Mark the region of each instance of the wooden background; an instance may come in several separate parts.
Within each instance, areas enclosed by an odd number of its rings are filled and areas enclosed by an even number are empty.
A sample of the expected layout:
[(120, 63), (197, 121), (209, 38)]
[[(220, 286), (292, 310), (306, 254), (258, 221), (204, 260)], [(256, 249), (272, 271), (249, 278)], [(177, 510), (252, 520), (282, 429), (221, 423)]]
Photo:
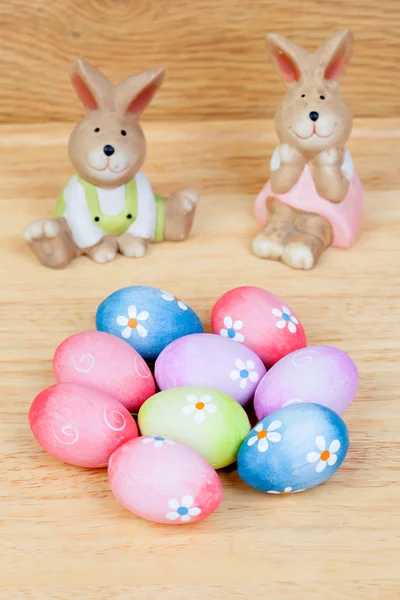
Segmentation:
[[(400, 124), (399, 107), (400, 9), (397, 0), (287, 0), (109, 1), (79, 0), (0, 0), (0, 400), (0, 600), (251, 600), (261, 598), (284, 600), (400, 600), (400, 503)], [(26, 419), (30, 404), (37, 393), (54, 382), (50, 363), (56, 346), (69, 334), (94, 327), (94, 313), (101, 300), (114, 290), (132, 284), (156, 285), (185, 299), (198, 313), (209, 332), (210, 309), (222, 292), (239, 285), (257, 285), (275, 292), (293, 306), (304, 325), (309, 344), (332, 344), (348, 352), (359, 366), (360, 385), (355, 402), (344, 416), (352, 440), (346, 462), (329, 482), (311, 491), (293, 496), (267, 497), (245, 486), (233, 468), (220, 472), (225, 495), (219, 510), (203, 522), (184, 528), (158, 526), (136, 518), (116, 503), (109, 488), (105, 470), (85, 470), (63, 465), (42, 451), (32, 436)], [(72, 172), (67, 153), (67, 138), (81, 109), (67, 79), (68, 64), (79, 55), (92, 61), (116, 81), (136, 70), (163, 63), (168, 69), (167, 83), (143, 120), (150, 152), (144, 169), (156, 190), (165, 195), (181, 186), (197, 186), (203, 194), (192, 235), (186, 243), (153, 245), (144, 259), (119, 258), (109, 265), (96, 265), (84, 256), (64, 271), (53, 272), (39, 265), (21, 237), (26, 223), (52, 213), (54, 202)], [(273, 29), (313, 48), (328, 34), (348, 24), (356, 33), (355, 57), (342, 86), (357, 116), (349, 147), (367, 194), (361, 237), (351, 251), (329, 250), (313, 272), (294, 272), (282, 264), (259, 260), (249, 250), (257, 229), (253, 212), (253, 200), (268, 176), (268, 161), (276, 142), (271, 117), (283, 88), (266, 57), (263, 35)]]
[(0, 118), (2, 122), (65, 121), (77, 119), (82, 111), (69, 83), (68, 67), (78, 56), (92, 62), (115, 82), (134, 72), (158, 65), (167, 67), (167, 80), (146, 118), (158, 120), (248, 118), (271, 117), (284, 88), (267, 57), (264, 38), (267, 32), (275, 31), (293, 38), (312, 51), (327, 37), (342, 27), (352, 27), (356, 38), (354, 60), (343, 83), (343, 90), (354, 112), (361, 117), (397, 116), (399, 112), (400, 83), (398, 64), (400, 53), (399, 0), (109, 0), (0, 0), (0, 31), (2, 68), (0, 74)]
[[(275, 141), (270, 121), (232, 121), (208, 123), (148, 123), (145, 128), (150, 150), (145, 170), (156, 189), (163, 193), (194, 182), (203, 190), (192, 238), (181, 244), (154, 244), (144, 259), (119, 258), (109, 265), (96, 265), (84, 256), (62, 272), (42, 268), (21, 238), (25, 223), (52, 210), (56, 196), (71, 171), (66, 149), (70, 124), (0, 126), (0, 139), (3, 171), (0, 176), (0, 280), (2, 286), (0, 308), (0, 458), (0, 600), (251, 600), (256, 597), (287, 600), (400, 600), (399, 556), (400, 548), (400, 369), (400, 172), (400, 120), (365, 120), (358, 122), (349, 146), (366, 189), (366, 207), (361, 237), (352, 251), (329, 250), (313, 272), (296, 272), (279, 263), (257, 259), (250, 251), (250, 242), (257, 229), (253, 212), (254, 196), (266, 178), (266, 157), (272, 153)], [(116, 289), (133, 284), (156, 285), (183, 298), (196, 310), (209, 332), (211, 306), (224, 291), (239, 285), (257, 285), (275, 292), (293, 307), (304, 325), (309, 344), (332, 344), (349, 353), (359, 366), (360, 384), (355, 402), (344, 415), (351, 439), (349, 453), (343, 465), (330, 481), (313, 490), (292, 496), (274, 497), (254, 491), (240, 481), (234, 468), (220, 473), (225, 493), (220, 509), (206, 520), (186, 528), (159, 526), (137, 518), (117, 504), (109, 488), (105, 470), (84, 470), (61, 464), (39, 448), (28, 427), (27, 414), (34, 395), (54, 382), (51, 363), (55, 347), (68, 335), (94, 327), (95, 310), (104, 297)]]

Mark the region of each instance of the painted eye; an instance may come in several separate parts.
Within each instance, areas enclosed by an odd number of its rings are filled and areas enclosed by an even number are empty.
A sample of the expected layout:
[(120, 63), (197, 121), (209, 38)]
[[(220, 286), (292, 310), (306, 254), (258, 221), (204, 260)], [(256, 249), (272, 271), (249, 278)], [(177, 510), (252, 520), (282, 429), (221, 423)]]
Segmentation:
[(322, 94), (320, 97), (321, 100), (324, 100), (325, 98), (324, 94), (323, 96)]
[(95, 128), (94, 132), (98, 133), (100, 130), (100, 128), (98, 127), (96, 128)]
[(305, 96), (305, 94), (302, 94), (301, 97), (304, 98)]
[(125, 130), (121, 130), (121, 135), (126, 136), (127, 134)]

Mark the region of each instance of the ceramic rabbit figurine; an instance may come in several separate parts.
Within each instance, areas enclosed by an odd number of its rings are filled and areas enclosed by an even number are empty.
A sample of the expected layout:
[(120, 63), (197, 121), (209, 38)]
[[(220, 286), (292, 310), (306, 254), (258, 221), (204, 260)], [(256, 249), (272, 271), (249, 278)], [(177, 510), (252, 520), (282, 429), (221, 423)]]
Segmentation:
[(271, 34), (267, 36), (267, 45), (270, 57), (287, 86), (287, 93), (278, 107), (275, 118), (275, 125), (280, 144), (273, 153), (270, 164), (271, 178), (256, 200), (256, 215), (263, 228), (253, 241), (253, 252), (260, 257), (279, 260), (294, 268), (309, 269), (316, 264), (324, 250), (331, 245), (344, 248), (352, 245), (359, 231), (363, 202), (362, 186), (353, 168), (352, 158), (345, 146), (352, 129), (352, 113), (338, 90), (338, 83), (351, 57), (353, 38), (351, 31), (344, 30), (337, 33), (312, 54), (282, 36)]
[(85, 253), (98, 263), (104, 263), (114, 259), (118, 251), (126, 256), (135, 257), (144, 256), (149, 241), (174, 240), (184, 240), (190, 232), (199, 195), (195, 189), (182, 190), (165, 199), (154, 193), (145, 175), (140, 171), (146, 155), (146, 142), (138, 119), (162, 84), (164, 73), (163, 68), (149, 70), (129, 77), (115, 86), (98, 70), (83, 60), (79, 60), (72, 64), (71, 75), (72, 83), (87, 112), (70, 136), (69, 145), (69, 157), (76, 171), (59, 197), (54, 217), (36, 221), (27, 226), (24, 236), (33, 251), (44, 265), (54, 268), (62, 268), (68, 265), (72, 259)]

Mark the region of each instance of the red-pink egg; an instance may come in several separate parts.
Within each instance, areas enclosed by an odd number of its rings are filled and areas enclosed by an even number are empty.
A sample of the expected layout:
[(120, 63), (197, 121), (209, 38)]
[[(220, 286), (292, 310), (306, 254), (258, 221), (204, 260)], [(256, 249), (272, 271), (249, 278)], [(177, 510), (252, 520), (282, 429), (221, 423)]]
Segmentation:
[(59, 383), (73, 382), (97, 389), (116, 399), (127, 408), (130, 412), (137, 413), (141, 405), (151, 396), (155, 393), (155, 383), (151, 371), (144, 360), (135, 349), (123, 340), (108, 333), (97, 331), (86, 331), (72, 335), (64, 340), (58, 347), (55, 353), (53, 361), (53, 368), (56, 379)]
[(123, 444), (132, 439), (137, 437), (138, 431), (135, 421), (126, 408), (114, 399), (96, 390), (73, 383), (60, 383), (43, 390), (34, 400), (29, 411), (29, 423), (34, 436), (43, 449), (56, 458), (66, 463), (78, 466), (95, 468), (107, 466), (110, 455)]
[(250, 348), (259, 356), (266, 366), (270, 367), (289, 353), (306, 346), (306, 337), (302, 326), (292, 309), (288, 307), (287, 303), (270, 292), (260, 288), (251, 286), (243, 286), (228, 291), (217, 301), (212, 310), (211, 321), (213, 333), (218, 334), (244, 344)]
[(160, 436), (144, 436), (131, 441), (121, 447), (110, 457), (108, 470), (110, 486), (114, 495), (121, 504), (136, 515), (153, 522), (178, 525), (191, 523), (204, 519), (218, 508), (222, 498), (222, 486), (216, 472), (209, 463), (191, 448), (174, 440)]

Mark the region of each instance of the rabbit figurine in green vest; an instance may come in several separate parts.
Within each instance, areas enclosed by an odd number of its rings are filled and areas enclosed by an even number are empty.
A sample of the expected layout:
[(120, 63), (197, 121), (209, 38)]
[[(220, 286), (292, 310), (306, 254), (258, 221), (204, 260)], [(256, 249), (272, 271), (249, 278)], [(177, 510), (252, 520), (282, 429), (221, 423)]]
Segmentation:
[(41, 219), (28, 225), (24, 233), (25, 240), (43, 264), (52, 268), (62, 268), (68, 265), (73, 258), (86, 254), (100, 264), (113, 260), (118, 252), (131, 257), (144, 257), (149, 242), (165, 240), (176, 241), (184, 240), (190, 232), (196, 207), (200, 197), (196, 189), (186, 189), (176, 192), (166, 199), (154, 193), (145, 175), (140, 171), (146, 155), (146, 142), (138, 120), (161, 85), (164, 77), (164, 69), (151, 69), (129, 77), (115, 87), (99, 70), (82, 60), (77, 60), (71, 67), (71, 81), (87, 112), (70, 136), (69, 153), (71, 161), (76, 171), (59, 197), (53, 218)]

